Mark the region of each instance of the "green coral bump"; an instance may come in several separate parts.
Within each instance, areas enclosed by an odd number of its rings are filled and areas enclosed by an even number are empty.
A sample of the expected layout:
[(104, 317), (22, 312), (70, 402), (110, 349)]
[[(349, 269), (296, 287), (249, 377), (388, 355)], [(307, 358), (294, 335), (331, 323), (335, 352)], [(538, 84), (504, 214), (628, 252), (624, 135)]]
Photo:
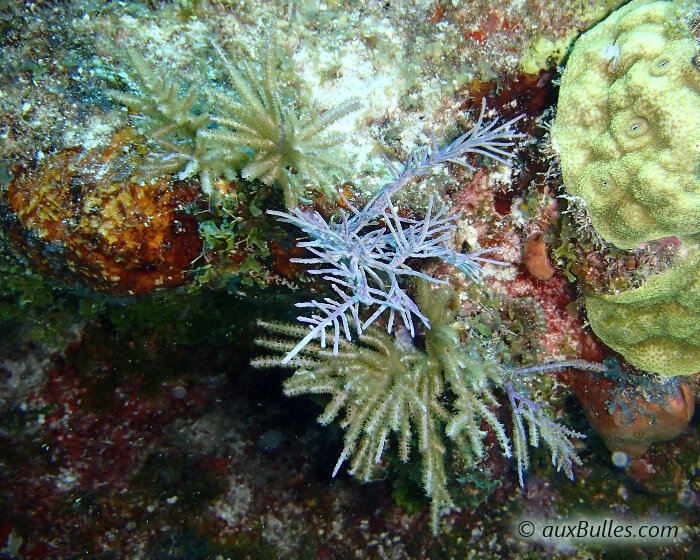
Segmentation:
[(556, 147), (560, 154), (563, 179), (567, 194), (582, 198), (595, 230), (604, 239), (622, 249), (632, 249), (641, 242), (673, 235), (687, 242), (697, 242), (700, 237), (700, 180), (698, 173), (700, 150), (700, 72), (697, 45), (689, 22), (692, 10), (689, 2), (683, 0), (652, 2), (638, 0), (624, 6), (582, 36), (575, 45), (562, 76), (554, 135)]
[(696, 251), (681, 264), (649, 278), (641, 287), (617, 294), (585, 297), (589, 322), (596, 334), (609, 346), (623, 355), (631, 363), (638, 368), (666, 376), (689, 375), (700, 371), (700, 252)]

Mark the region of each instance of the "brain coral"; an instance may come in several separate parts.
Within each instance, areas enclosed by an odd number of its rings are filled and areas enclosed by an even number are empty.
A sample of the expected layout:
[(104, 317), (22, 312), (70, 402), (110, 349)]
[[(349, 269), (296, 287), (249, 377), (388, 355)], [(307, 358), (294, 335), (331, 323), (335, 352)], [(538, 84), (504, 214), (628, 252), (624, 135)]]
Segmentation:
[(554, 135), (561, 159), (562, 174), (566, 191), (583, 199), (594, 228), (602, 238), (623, 249), (633, 248), (641, 242), (671, 235), (695, 243), (700, 237), (700, 60), (694, 38), (683, 18), (691, 14), (690, 2), (686, 0), (652, 2), (636, 0), (618, 10), (577, 40), (562, 76)]
[(595, 333), (609, 346), (619, 352), (633, 365), (641, 369), (667, 376), (689, 375), (700, 371), (700, 251), (695, 250), (681, 263), (661, 273), (648, 278), (641, 287), (612, 295), (586, 296), (587, 317)]

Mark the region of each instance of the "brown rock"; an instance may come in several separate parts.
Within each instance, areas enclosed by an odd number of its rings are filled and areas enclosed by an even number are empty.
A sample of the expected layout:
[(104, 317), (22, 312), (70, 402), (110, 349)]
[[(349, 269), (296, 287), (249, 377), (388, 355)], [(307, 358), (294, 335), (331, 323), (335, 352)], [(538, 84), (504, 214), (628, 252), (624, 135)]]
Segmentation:
[(44, 166), (34, 172), (15, 170), (15, 177), (4, 195), (16, 217), (12, 236), (15, 249), (23, 253), (43, 271), (71, 282), (84, 284), (95, 289), (119, 295), (147, 293), (156, 289), (181, 285), (187, 280), (191, 262), (200, 253), (202, 246), (196, 221), (185, 209), (195, 196), (195, 191), (185, 183), (166, 177), (144, 184), (137, 184), (132, 178), (142, 159), (135, 151), (132, 134), (126, 131), (116, 135), (107, 149), (85, 152), (79, 149), (67, 149), (50, 156)]
[(651, 444), (674, 439), (685, 431), (694, 412), (695, 402), (694, 396), (689, 386), (684, 382), (670, 388), (660, 385), (659, 392), (654, 394), (653, 398), (645, 397), (642, 392), (628, 391), (616, 395), (614, 401), (620, 404), (611, 406), (613, 386), (609, 379), (589, 374), (579, 373), (573, 383), (573, 387), (593, 428), (600, 436), (611, 452), (621, 451), (631, 458), (642, 456)]

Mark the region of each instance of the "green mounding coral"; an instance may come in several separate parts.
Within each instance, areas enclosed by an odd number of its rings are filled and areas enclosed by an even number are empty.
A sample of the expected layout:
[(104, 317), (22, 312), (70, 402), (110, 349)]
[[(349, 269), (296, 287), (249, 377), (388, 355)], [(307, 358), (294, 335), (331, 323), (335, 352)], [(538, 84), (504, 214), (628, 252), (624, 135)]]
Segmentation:
[(594, 331), (604, 343), (624, 356), (628, 362), (641, 369), (666, 376), (689, 375), (700, 371), (700, 254), (697, 250), (680, 264), (648, 279), (641, 287), (612, 295), (586, 296), (586, 305), (589, 323)]
[[(383, 456), (393, 452), (402, 462), (408, 462), (411, 449), (416, 449), (421, 459), (423, 489), (431, 500), (432, 528), (437, 533), (440, 515), (453, 506), (448, 487), (447, 465), (455, 449), (466, 466), (474, 466), (485, 454), (485, 438), (489, 433), (481, 429), (484, 422), (494, 432), (504, 455), (508, 457), (516, 456), (520, 480), (529, 464), (528, 443), (537, 447), (541, 438), (550, 448), (554, 465), (573, 478), (572, 463), (581, 464), (570, 439), (584, 437), (556, 423), (543, 412), (544, 408), (521, 396), (514, 388), (517, 375), (533, 372), (540, 368), (508, 371), (499, 361), (482, 357), (480, 348), (462, 345), (453, 324), (455, 316), (448, 306), (453, 296), (447, 289), (435, 290), (421, 282), (418, 288), (419, 304), (433, 326), (425, 332), (425, 350), (415, 347), (407, 334), (401, 332), (395, 337), (375, 327), (365, 330), (357, 344), (339, 339), (338, 355), (313, 340), (285, 365), (281, 360), (309, 330), (302, 325), (277, 322), (258, 321), (271, 336), (258, 337), (256, 343), (276, 355), (254, 359), (252, 365), (259, 368), (286, 367), (296, 370), (284, 385), (285, 394), (292, 396), (304, 394), (329, 395), (328, 405), (317, 420), (326, 426), (343, 415), (340, 424), (345, 431), (344, 446), (334, 471), (334, 476), (345, 462), (349, 463), (350, 474), (367, 481), (376, 478), (385, 467)], [(493, 388), (504, 389), (512, 405), (514, 432), (511, 439), (494, 411), (500, 406)], [(570, 363), (542, 367), (564, 367)]]
[(210, 103), (217, 108), (213, 119), (220, 127), (201, 133), (208, 141), (222, 148), (224, 152), (234, 154), (246, 149), (254, 154), (252, 158), (241, 170), (241, 176), (250, 181), (257, 179), (268, 185), (276, 183), (283, 189), (285, 203), (288, 208), (296, 207), (305, 190), (303, 182), (307, 181), (316, 188), (323, 186), (329, 171), (338, 170), (340, 159), (330, 150), (343, 141), (344, 136), (340, 134), (324, 134), (327, 128), (359, 107), (359, 101), (352, 100), (332, 109), (328, 109), (320, 117), (308, 112), (299, 117), (291, 107), (284, 107), (281, 102), (276, 71), (278, 60), (276, 44), (271, 40), (267, 47), (260, 74), (252, 70), (249, 64), (243, 62), (243, 73), (239, 72), (229, 61), (221, 49), (214, 45), (230, 79), (233, 92), (226, 92), (213, 89), (209, 90)]
[(683, 0), (653, 2), (636, 0), (620, 8), (580, 38), (576, 43), (562, 75), (554, 134), (555, 147), (559, 150), (564, 185), (568, 194), (582, 199), (595, 231), (605, 240), (622, 249), (632, 249), (641, 242), (674, 235), (691, 244), (700, 240), (700, 179), (698, 172), (700, 137), (700, 70), (697, 41), (688, 22), (692, 13), (691, 2)]
[[(609, 17), (582, 36), (575, 45), (562, 76), (553, 141), (560, 154), (563, 181), (574, 213), (584, 209), (597, 237), (621, 250), (635, 249), (640, 243), (675, 235), (688, 250), (700, 241), (700, 178), (698, 174), (700, 138), (700, 71), (697, 29), (697, 8), (688, 0), (657, 1), (635, 0), (613, 12)], [(648, 279), (642, 287), (613, 295), (587, 294), (586, 301), (589, 322), (599, 338), (638, 368), (668, 376), (690, 374), (700, 370), (697, 263), (691, 257), (686, 263)]]

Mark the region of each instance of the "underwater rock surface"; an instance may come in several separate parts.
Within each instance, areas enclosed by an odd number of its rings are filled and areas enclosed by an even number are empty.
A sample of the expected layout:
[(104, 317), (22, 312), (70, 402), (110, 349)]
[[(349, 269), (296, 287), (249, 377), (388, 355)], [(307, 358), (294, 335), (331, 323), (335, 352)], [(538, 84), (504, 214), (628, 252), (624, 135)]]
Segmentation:
[(186, 282), (192, 260), (199, 255), (202, 245), (195, 218), (185, 210), (195, 197), (192, 189), (169, 178), (163, 178), (141, 186), (131, 179), (130, 172), (134, 167), (129, 144), (130, 132), (118, 133), (106, 150), (86, 152), (76, 149), (69, 149), (50, 156), (42, 167), (32, 173), (13, 168), (14, 179), (7, 188), (5, 196), (19, 223), (13, 229), (12, 243), (41, 270), (58, 279), (81, 283), (94, 289), (117, 295), (134, 295), (147, 293), (160, 288), (173, 288)]
[[(688, 236), (659, 238), (630, 249), (613, 246), (598, 235), (584, 207), (567, 195), (552, 133), (561, 73), (575, 40), (622, 4), (616, 0), (474, 1), (406, 0), (397, 2), (192, 0), (161, 1), (39, 0), (29, 3), (1, 2), (0, 153), (0, 558), (266, 559), (271, 558), (693, 558), (700, 549), (700, 432), (693, 408), (699, 385), (693, 354), (684, 353), (684, 377), (623, 358), (630, 343), (615, 303), (665, 275), (678, 279), (678, 262), (693, 250)], [(692, 274), (685, 274), (660, 306), (633, 303), (631, 315), (649, 332), (658, 333), (660, 307), (675, 330), (694, 333), (698, 318)], [(546, 531), (581, 526), (653, 527), (664, 535), (571, 538)], [(591, 327), (584, 306), (592, 297), (608, 303), (608, 336)], [(698, 11), (681, 2), (690, 32), (697, 50)], [(675, 351), (658, 344), (654, 362), (673, 363)], [(311, 332), (297, 354), (284, 359)]]

